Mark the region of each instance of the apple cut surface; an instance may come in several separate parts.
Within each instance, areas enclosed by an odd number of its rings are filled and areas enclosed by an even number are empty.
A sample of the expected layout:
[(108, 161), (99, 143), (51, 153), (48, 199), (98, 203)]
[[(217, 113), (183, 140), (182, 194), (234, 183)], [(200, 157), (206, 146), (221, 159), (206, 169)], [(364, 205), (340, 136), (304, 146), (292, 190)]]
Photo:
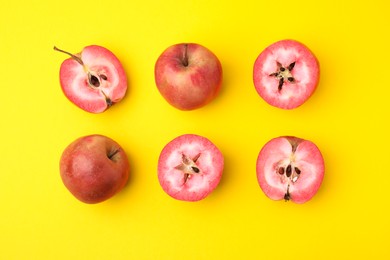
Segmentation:
[(290, 200), (296, 203), (303, 203), (311, 199), (317, 192), (322, 182), (324, 175), (324, 161), (321, 153), (317, 146), (310, 141), (294, 137), (279, 137), (271, 140), (263, 146), (258, 156), (256, 168), (258, 181), (261, 188), (267, 197), (274, 200)]
[(62, 64), (60, 70), (60, 81), (62, 89), (65, 95), (69, 100), (82, 109), (88, 112), (95, 113), (101, 113), (114, 104), (120, 101), (125, 96), (127, 89), (127, 80), (125, 72), (120, 62), (112, 52), (101, 46), (92, 45), (84, 48), (81, 53), (77, 54), (72, 57), (65, 60)]
[(166, 145), (161, 152), (158, 163), (158, 179), (164, 191), (173, 198), (186, 201), (197, 201), (205, 198), (216, 188), (219, 183), (222, 176), (224, 162), (223, 155), (215, 145), (205, 137), (190, 134), (177, 137)]
[(293, 40), (281, 40), (267, 47), (257, 58), (254, 65), (253, 76), (254, 83), (256, 90), (261, 97), (270, 105), (284, 109), (292, 109), (300, 106), (314, 93), (319, 81), (319, 64), (313, 53), (303, 44)]

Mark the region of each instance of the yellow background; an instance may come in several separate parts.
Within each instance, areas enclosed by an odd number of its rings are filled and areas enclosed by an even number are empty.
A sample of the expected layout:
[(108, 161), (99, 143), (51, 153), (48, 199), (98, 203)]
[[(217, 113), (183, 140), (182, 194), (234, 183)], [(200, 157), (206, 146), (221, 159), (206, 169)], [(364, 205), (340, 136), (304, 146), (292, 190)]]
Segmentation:
[[(389, 136), (389, 17), (390, 5), (386, 0), (358, 1), (260, 1), (176, 1), (172, 0), (158, 1), (72, 1), (3, 1), (0, 6), (0, 88), (1, 92), (0, 255), (0, 259), (389, 259), (390, 205)], [(127, 152), (131, 165), (131, 178), (123, 191), (112, 199), (97, 205), (86, 205), (73, 198), (63, 185), (59, 175), (59, 159), (64, 148), (77, 137), (95, 133), (107, 135), (120, 143)], [(257, 184), (255, 165), (258, 152), (269, 139), (282, 135), (293, 135), (314, 141), (322, 151), (326, 164), (325, 178), (317, 195), (304, 205), (272, 201), (265, 197)], [(224, 82), (220, 95), (206, 107), (190, 112), (175, 110), (160, 96), (154, 83), (154, 62), (166, 47), (179, 42), (195, 42), (206, 46), (218, 56), (223, 66)], [(319, 59), (321, 70), (320, 84), (314, 95), (300, 108), (288, 111), (270, 107), (257, 95), (252, 82), (253, 63), (260, 52), (271, 43), (286, 38), (296, 39), (306, 44)], [(129, 80), (128, 94), (123, 101), (102, 114), (90, 114), (79, 109), (65, 98), (59, 84), (59, 68), (66, 55), (53, 51), (53, 45), (75, 53), (90, 44), (102, 45), (113, 51), (122, 62)], [(167, 142), (184, 133), (192, 133), (206, 136), (220, 148), (225, 158), (224, 176), (218, 188), (202, 202), (188, 203), (174, 200), (164, 193), (157, 180), (156, 167), (160, 151)]]

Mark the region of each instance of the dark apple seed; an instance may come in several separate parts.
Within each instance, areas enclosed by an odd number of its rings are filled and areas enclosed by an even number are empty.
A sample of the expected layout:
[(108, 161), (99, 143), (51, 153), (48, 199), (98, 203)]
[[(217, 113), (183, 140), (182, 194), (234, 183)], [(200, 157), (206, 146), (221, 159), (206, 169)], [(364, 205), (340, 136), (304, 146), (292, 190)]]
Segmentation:
[(285, 171), (284, 168), (285, 167), (281, 167), (278, 169), (278, 173), (281, 175), (283, 175)]
[(191, 167), (192, 169), (195, 173), (199, 173), (200, 172), (199, 168), (198, 168), (194, 166)]
[(286, 169), (286, 176), (289, 177), (291, 176), (292, 172), (292, 168), (290, 164), (289, 164)]
[(297, 174), (299, 175), (301, 172), (299, 168), (297, 167), (294, 168), (294, 169)]
[(95, 87), (99, 87), (100, 86), (100, 82), (98, 78), (95, 76), (91, 74), (89, 74), (89, 84)]

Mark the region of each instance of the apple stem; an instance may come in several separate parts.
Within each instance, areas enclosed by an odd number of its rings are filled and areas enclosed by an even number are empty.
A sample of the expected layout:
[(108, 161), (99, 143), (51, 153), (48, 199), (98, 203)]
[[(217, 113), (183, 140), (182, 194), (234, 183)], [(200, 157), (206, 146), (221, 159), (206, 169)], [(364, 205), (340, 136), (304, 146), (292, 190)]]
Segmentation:
[(182, 61), (184, 66), (187, 67), (189, 65), (188, 58), (188, 49), (187, 51), (188, 47), (188, 44), (185, 44), (184, 46), (185, 50), (184, 48), (184, 54), (183, 61)]
[(55, 46), (54, 47), (53, 49), (56, 51), (58, 51), (69, 55), (81, 65), (83, 66), (84, 64), (82, 60), (80, 60), (82, 59), (73, 54), (66, 51), (60, 49)]
[(284, 196), (284, 199), (286, 202), (290, 200), (290, 196), (289, 189), (290, 185), (288, 185), (287, 190), (287, 191)]
[(121, 149), (117, 149), (113, 151), (110, 151), (112, 152), (108, 154), (107, 156), (111, 161), (112, 159), (120, 150)]

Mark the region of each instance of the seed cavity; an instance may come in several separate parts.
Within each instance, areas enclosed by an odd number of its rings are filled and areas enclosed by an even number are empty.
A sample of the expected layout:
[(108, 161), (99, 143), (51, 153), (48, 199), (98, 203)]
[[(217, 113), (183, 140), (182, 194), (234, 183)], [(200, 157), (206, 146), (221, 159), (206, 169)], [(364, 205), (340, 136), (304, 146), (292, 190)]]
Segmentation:
[(192, 157), (193, 162), (195, 162), (196, 163), (199, 158), (201, 154), (199, 152), (193, 159)]
[(194, 157), (192, 159), (186, 155), (184, 154), (182, 154), (182, 156), (181, 163), (174, 168), (180, 171), (184, 174), (184, 183), (186, 183), (189, 178), (194, 174), (198, 174), (201, 172), (200, 168), (196, 165), (196, 161), (199, 159), (200, 155), (201, 154), (198, 154)]
[(294, 69), (295, 63), (295, 62), (292, 63), (286, 68), (290, 71), (292, 71), (293, 67)]
[(279, 91), (283, 89), (282, 88), (284, 83), (284, 78), (280, 78), (279, 81), (278, 89)]
[(295, 83), (295, 79), (292, 74), (292, 71), (295, 66), (295, 62), (290, 63), (287, 67), (283, 67), (283, 65), (279, 62), (277, 62), (278, 71), (272, 73), (268, 76), (275, 77), (278, 81), (278, 90), (281, 91), (286, 80), (287, 81), (291, 83)]
[(100, 74), (99, 77), (104, 80), (107, 80), (107, 76), (103, 74)]
[(281, 178), (285, 180), (289, 180), (290, 182), (294, 183), (299, 179), (301, 172), (301, 171), (298, 167), (294, 166), (294, 163), (292, 162), (286, 167), (280, 166), (282, 167), (277, 168), (276, 172)]

